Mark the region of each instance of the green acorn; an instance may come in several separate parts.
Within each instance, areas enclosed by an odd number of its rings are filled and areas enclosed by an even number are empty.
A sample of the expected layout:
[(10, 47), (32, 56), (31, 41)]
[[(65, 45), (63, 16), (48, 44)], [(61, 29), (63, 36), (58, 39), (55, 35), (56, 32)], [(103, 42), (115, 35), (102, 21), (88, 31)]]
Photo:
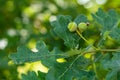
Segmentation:
[(70, 32), (73, 32), (77, 30), (77, 24), (75, 22), (71, 22), (68, 24), (68, 28)]
[(78, 28), (81, 33), (86, 30), (89, 25), (88, 21), (87, 23), (83, 22), (82, 22), (78, 24)]

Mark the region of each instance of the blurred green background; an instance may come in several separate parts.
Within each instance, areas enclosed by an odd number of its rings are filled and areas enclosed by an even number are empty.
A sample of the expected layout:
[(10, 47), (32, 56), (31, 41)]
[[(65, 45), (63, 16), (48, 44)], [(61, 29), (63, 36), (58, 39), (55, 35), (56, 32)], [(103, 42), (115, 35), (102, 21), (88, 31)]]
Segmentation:
[[(88, 20), (92, 20), (91, 15), (91, 13), (95, 13), (100, 7), (106, 11), (110, 9), (114, 9), (118, 12), (120, 12), (120, 1), (118, 0), (0, 0), (0, 80), (20, 80), (20, 75), (21, 73), (25, 73), (29, 70), (33, 70), (35, 71), (39, 70), (45, 72), (47, 72), (48, 69), (43, 66), (42, 66), (40, 62), (28, 63), (27, 63), (23, 65), (15, 65), (8, 57), (9, 54), (16, 52), (18, 46), (23, 45), (25, 45), (31, 49), (31, 50), (36, 51), (35, 46), (36, 42), (40, 40), (44, 40), (50, 50), (55, 46), (59, 46), (62, 50), (64, 46), (65, 45), (60, 45), (64, 43), (60, 40), (57, 40), (57, 38), (54, 38), (50, 29), (51, 29), (51, 27), (50, 22), (56, 19), (56, 16), (61, 14), (64, 15), (71, 15), (74, 19), (77, 15), (81, 14), (85, 14), (90, 19)], [(56, 39), (60, 44), (53, 44)]]

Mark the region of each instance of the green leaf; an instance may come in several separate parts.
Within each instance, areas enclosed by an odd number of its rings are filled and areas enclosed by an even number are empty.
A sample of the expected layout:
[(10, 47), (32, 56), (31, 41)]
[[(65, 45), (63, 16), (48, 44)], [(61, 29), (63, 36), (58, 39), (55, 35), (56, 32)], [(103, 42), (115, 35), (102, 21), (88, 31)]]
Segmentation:
[(39, 71), (38, 72), (38, 76), (34, 71), (30, 71), (26, 74), (22, 74), (22, 80), (45, 80), (45, 78), (46, 74)]
[[(71, 17), (69, 16), (65, 16), (61, 15), (59, 16), (58, 16), (56, 21), (52, 22), (51, 25), (52, 25), (54, 29), (53, 28), (54, 32), (58, 35), (57, 36), (64, 40), (64, 43), (66, 46), (74, 48), (78, 43), (79, 36), (78, 38), (77, 35), (74, 35), (70, 32), (69, 31), (67, 28), (69, 22), (71, 22)], [(71, 44), (70, 45), (70, 43), (71, 43)]]
[(104, 33), (106, 31), (110, 31), (113, 27), (112, 19), (110, 15), (109, 17), (108, 15), (103, 18), (104, 25), (103, 26), (102, 33)]
[(104, 45), (105, 40), (109, 35), (110, 33), (106, 35), (107, 32), (111, 32), (114, 33), (112, 31), (113, 29), (118, 27), (119, 21), (117, 13), (112, 9), (107, 12), (109, 13), (106, 13), (101, 9), (99, 7), (98, 12), (95, 13), (97, 14), (92, 14), (93, 19), (99, 24), (101, 25), (100, 31), (101, 37), (101, 38), (98, 44), (99, 48), (101, 45)]
[(113, 25), (110, 26), (117, 27), (119, 22), (118, 19), (118, 15), (115, 10), (111, 9), (108, 11), (108, 14), (112, 19), (111, 18)]
[(82, 22), (86, 22), (84, 23), (88, 22), (87, 17), (85, 15), (81, 14), (82, 15), (78, 15), (75, 19), (74, 21), (78, 24)]
[(98, 10), (99, 11), (95, 13), (97, 14), (92, 14), (93, 19), (95, 19), (95, 21), (99, 23), (99, 24), (103, 26), (104, 24), (103, 20), (106, 15), (103, 11), (103, 10), (99, 8)]
[(12, 54), (8, 57), (11, 59), (13, 59), (14, 62), (17, 63), (32, 62), (34, 61), (41, 60), (43, 57), (44, 59), (46, 55), (46, 58), (49, 53), (50, 55), (50, 53), (46, 47), (46, 44), (45, 46), (44, 42), (41, 41), (37, 43), (37, 47), (36, 47), (38, 51), (39, 52), (33, 52), (24, 46), (18, 47), (17, 52), (17, 53)]
[(23, 74), (22, 75), (22, 80), (42, 80), (40, 79), (39, 79), (35, 72), (31, 71), (30, 73), (29, 71), (27, 75)]
[(117, 75), (117, 71), (119, 70), (114, 70), (110, 71), (106, 76), (106, 79), (104, 80), (118, 80)]
[(118, 52), (115, 53), (113, 53), (113, 57), (112, 58), (107, 60), (103, 59), (102, 62), (103, 67), (108, 70), (109, 70), (109, 71), (106, 76), (106, 80), (116, 80), (120, 77), (116, 75), (120, 74), (119, 69), (120, 71), (120, 53)]
[[(119, 56), (120, 58), (120, 53), (118, 52), (114, 53), (113, 52), (113, 56), (114, 57), (110, 58), (110, 55), (108, 55), (105, 57), (109, 59), (103, 59), (102, 62), (104, 68), (107, 69), (119, 69), (120, 67), (120, 60)], [(108, 52), (108, 54), (109, 54), (109, 53)]]
[(39, 71), (38, 72), (38, 76), (39, 80), (45, 80), (46, 74), (47, 73), (43, 73)]
[[(94, 73), (94, 72), (88, 70), (84, 70), (87, 69), (88, 66), (90, 62), (90, 60), (85, 58), (82, 56), (77, 59), (73, 64), (73, 62), (78, 55), (76, 56), (73, 57), (73, 56), (66, 59), (67, 61), (63, 63), (58, 63), (54, 64), (54, 67), (50, 68), (50, 71), (49, 69), (48, 73), (46, 77), (46, 80), (74, 80), (72, 79), (78, 80), (82, 80), (85, 76), (87, 79), (88, 80), (93, 80), (95, 76)], [(70, 66), (71, 65), (73, 66)]]
[(111, 37), (120, 43), (120, 28), (115, 28), (111, 30), (110, 35)]
[[(49, 51), (46, 46), (44, 42), (42, 41), (41, 41), (37, 43), (37, 47), (36, 47), (38, 51), (39, 52), (33, 52), (24, 46), (22, 46), (17, 49), (17, 53), (16, 53), (9, 55), (9, 58), (13, 60), (16, 64), (19, 64), (27, 62), (31, 62), (41, 60), (43, 64), (44, 63), (46, 66), (50, 66), (49, 67), (53, 65), (56, 60), (56, 56), (63, 56), (61, 55), (56, 55), (56, 53), (54, 49), (52, 52), (49, 52)], [(57, 49), (56, 51), (58, 51)]]
[[(66, 16), (60, 15), (56, 18), (58, 19), (50, 24), (53, 26), (54, 30), (54, 31), (57, 35), (59, 37), (64, 40), (64, 44), (68, 47), (71, 48), (75, 48), (79, 43), (80, 38), (79, 37), (78, 35), (69, 31), (67, 27), (70, 22), (72, 21), (70, 16)], [(87, 19), (84, 15), (80, 15), (74, 20), (76, 23), (85, 22), (87, 21)]]
[[(94, 72), (90, 71), (79, 70), (74, 68), (74, 67), (70, 69), (60, 78), (60, 76), (62, 73), (60, 72), (62, 72), (67, 69), (64, 69), (64, 67), (60, 66), (58, 66), (56, 70), (56, 68), (52, 68), (48, 73), (46, 79), (47, 80), (75, 80), (73, 79), (78, 80), (84, 80), (85, 76), (86, 78), (86, 80), (94, 80), (95, 74), (94, 76)], [(61, 68), (62, 68), (62, 69), (61, 70)]]
[(95, 13), (97, 14), (92, 14), (92, 16), (95, 20), (97, 22), (102, 26), (101, 33), (104, 34), (104, 32), (109, 31), (118, 26), (118, 17), (117, 13), (113, 10), (112, 9), (108, 11), (108, 13), (103, 12), (103, 10), (99, 8), (98, 12)]

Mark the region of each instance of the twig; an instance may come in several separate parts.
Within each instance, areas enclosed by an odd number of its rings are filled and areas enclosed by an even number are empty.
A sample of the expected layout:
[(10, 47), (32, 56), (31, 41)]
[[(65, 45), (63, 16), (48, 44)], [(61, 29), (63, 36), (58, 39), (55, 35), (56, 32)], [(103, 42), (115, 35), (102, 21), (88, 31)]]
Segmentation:
[(81, 53), (83, 54), (78, 55), (69, 66), (59, 77), (58, 79), (62, 78), (66, 72), (70, 69), (78, 58), (85, 54), (86, 53)]

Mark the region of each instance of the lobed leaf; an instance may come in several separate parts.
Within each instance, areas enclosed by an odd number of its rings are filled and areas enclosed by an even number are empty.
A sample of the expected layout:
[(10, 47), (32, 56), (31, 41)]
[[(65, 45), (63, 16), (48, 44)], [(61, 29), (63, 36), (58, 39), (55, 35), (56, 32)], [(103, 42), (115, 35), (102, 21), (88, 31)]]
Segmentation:
[(106, 80), (115, 80), (120, 78), (120, 77), (116, 75), (120, 74), (119, 69), (120, 71), (120, 53), (118, 52), (114, 53), (113, 52), (113, 57), (111, 59), (107, 60), (104, 59), (100, 62), (102, 62), (103, 67), (109, 71), (106, 76)]
[[(104, 44), (104, 43), (106, 39), (109, 35), (110, 33), (110, 37), (111, 35), (113, 39), (114, 38), (116, 37), (113, 37), (113, 35), (116, 36), (114, 34), (116, 29), (114, 28), (117, 28), (119, 23), (119, 19), (118, 15), (115, 11), (115, 10), (112, 9), (107, 12), (109, 13), (106, 13), (101, 9), (99, 7), (98, 12), (95, 13), (97, 14), (92, 14), (93, 19), (99, 24), (101, 25), (100, 34), (101, 34), (101, 38), (98, 44), (99, 47)], [(106, 35), (106, 33), (107, 33), (110, 32), (109, 34)]]
[(93, 20), (94, 18), (96, 22), (98, 22), (102, 27), (101, 32), (103, 35), (105, 31), (109, 31), (118, 26), (118, 16), (116, 12), (112, 9), (108, 11), (108, 13), (103, 12), (103, 10), (99, 8), (98, 10), (99, 11), (95, 13), (97, 14), (92, 14)]
[(36, 47), (38, 51), (39, 52), (33, 52), (24, 46), (22, 46), (17, 49), (17, 53), (11, 54), (10, 53), (9, 58), (13, 60), (16, 64), (19, 64), (27, 62), (32, 62), (36, 61), (41, 60), (43, 64), (49, 67), (53, 65), (56, 61), (56, 56), (60, 56), (61, 57), (65, 55), (60, 54), (62, 55), (57, 55), (58, 51), (59, 50), (55, 49), (51, 52), (48, 50), (44, 42), (42, 41), (41, 41), (37, 43), (37, 47)]
[(111, 37), (120, 43), (120, 28), (115, 28), (111, 30), (110, 35)]

